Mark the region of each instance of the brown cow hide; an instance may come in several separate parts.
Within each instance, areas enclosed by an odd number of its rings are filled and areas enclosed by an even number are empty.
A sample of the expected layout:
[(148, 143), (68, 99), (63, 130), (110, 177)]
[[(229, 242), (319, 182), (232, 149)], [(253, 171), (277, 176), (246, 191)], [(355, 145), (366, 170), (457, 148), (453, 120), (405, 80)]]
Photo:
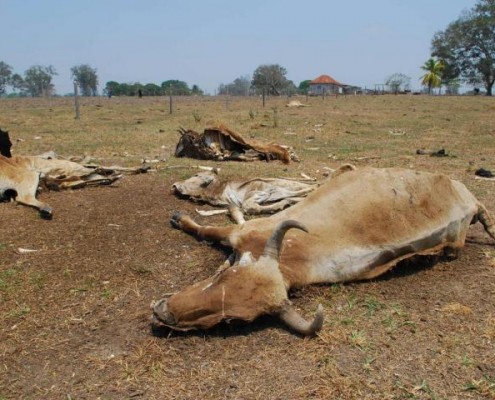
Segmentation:
[(37, 192), (42, 188), (53, 190), (82, 188), (88, 186), (111, 184), (122, 177), (122, 173), (140, 173), (148, 171), (148, 167), (142, 166), (135, 168), (105, 167), (94, 165), (84, 165), (59, 157), (53, 152), (46, 153), (40, 156), (11, 156), (10, 151), (11, 144), (8, 132), (0, 130), (0, 201), (10, 201), (14, 199), (17, 203), (33, 207), (39, 210), (42, 217), (48, 219), (52, 218), (52, 207), (36, 199)]
[(267, 161), (274, 160), (280, 160), (285, 163), (292, 161), (299, 161), (298, 157), (286, 146), (278, 144), (261, 142), (254, 140), (247, 140), (238, 133), (222, 125), (216, 127), (206, 128), (202, 134), (189, 130), (180, 127), (179, 132), (181, 136), (176, 147), (175, 157), (188, 157), (197, 159), (222, 161), (224, 160), (247, 161), (263, 160)]

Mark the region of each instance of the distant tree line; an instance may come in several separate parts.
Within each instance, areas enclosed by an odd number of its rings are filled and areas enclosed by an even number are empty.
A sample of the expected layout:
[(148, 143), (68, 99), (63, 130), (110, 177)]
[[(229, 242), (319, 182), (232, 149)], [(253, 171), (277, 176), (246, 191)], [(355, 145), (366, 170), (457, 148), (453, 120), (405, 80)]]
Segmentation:
[[(445, 87), (448, 93), (457, 93), (462, 82), (471, 85), (476, 89), (483, 86), (487, 95), (491, 96), (495, 79), (495, 0), (478, 0), (473, 8), (465, 12), (456, 20), (448, 25), (446, 29), (435, 34), (431, 43), (431, 58), (420, 67), (426, 72), (419, 79), (427, 92), (432, 93), (433, 89)], [(286, 77), (288, 71), (278, 64), (261, 65), (253, 72), (252, 77), (242, 76), (227, 84), (221, 84), (218, 88), (218, 94), (242, 96), (253, 95), (289, 95), (297, 93), (306, 94), (311, 80), (303, 80), (297, 88), (294, 83)], [(27, 69), (23, 75), (14, 72), (11, 66), (0, 60), (0, 96), (5, 95), (9, 86), (14, 96), (50, 96), (55, 93), (52, 79), (57, 73), (53, 66), (34, 65)], [(122, 83), (111, 81), (106, 83), (103, 91), (105, 95), (126, 96), (143, 95), (147, 96), (178, 95), (202, 95), (203, 91), (196, 85), (189, 87), (187, 83), (179, 80), (167, 80), (160, 84)], [(97, 96), (98, 81), (97, 70), (86, 64), (71, 67), (71, 75), (82, 96)], [(394, 92), (410, 90), (410, 78), (397, 72), (386, 79), (386, 85)]]
[[(261, 65), (254, 71), (252, 79), (248, 76), (242, 76), (227, 84), (220, 84), (217, 94), (226, 95), (245, 96), (262, 94), (269, 95), (289, 95), (297, 93), (304, 94), (308, 91), (310, 80), (302, 81), (298, 87), (286, 77), (288, 71), (277, 63), (268, 65)], [(10, 96), (30, 96), (34, 97), (51, 96), (56, 94), (52, 80), (57, 73), (53, 66), (47, 66), (35, 65), (26, 70), (23, 76), (13, 72), (12, 66), (0, 60), (0, 96), (5, 95), (9, 86), (11, 90)], [(204, 91), (194, 84), (190, 87), (186, 82), (179, 80), (167, 80), (159, 84), (151, 83), (143, 84), (139, 82), (125, 83), (114, 81), (107, 81), (103, 89), (103, 94), (109, 96), (157, 96), (172, 95), (176, 96), (203, 95)], [(97, 96), (99, 81), (96, 69), (87, 64), (82, 64), (71, 67), (71, 77), (79, 90), (79, 94), (83, 96)]]
[(171, 94), (175, 96), (200, 95), (205, 93), (195, 84), (190, 88), (186, 82), (178, 80), (166, 80), (159, 85), (152, 83), (144, 84), (138, 83), (121, 83), (114, 81), (107, 82), (104, 89), (104, 94), (110, 96), (136, 96), (140, 95), (145, 96), (158, 96), (169, 95)]
[[(12, 67), (5, 62), (0, 61), (0, 96), (7, 95), (7, 88), (11, 89), (10, 96), (19, 96), (24, 97), (29, 96), (34, 97), (55, 96), (55, 89), (51, 79), (58, 74), (53, 66), (46, 66), (36, 65), (32, 66), (25, 71), (23, 76), (14, 72)], [(113, 81), (107, 82), (103, 91), (104, 95), (127, 96), (133, 96), (144, 95), (148, 96), (177, 95), (202, 95), (205, 93), (195, 84), (189, 87), (187, 83), (179, 80), (166, 80), (159, 85), (152, 83), (147, 84), (135, 83), (120, 83)], [(87, 64), (82, 64), (71, 67), (71, 77), (78, 88), (81, 96), (94, 96), (98, 95), (98, 89), (99, 81), (96, 69)]]

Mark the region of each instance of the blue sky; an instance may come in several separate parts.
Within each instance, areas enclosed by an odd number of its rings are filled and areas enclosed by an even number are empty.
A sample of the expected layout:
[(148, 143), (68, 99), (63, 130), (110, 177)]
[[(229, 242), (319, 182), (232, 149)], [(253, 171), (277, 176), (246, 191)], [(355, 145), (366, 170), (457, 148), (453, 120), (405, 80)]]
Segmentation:
[(97, 69), (101, 90), (107, 81), (153, 83), (159, 84), (167, 79), (177, 79), (196, 85), (213, 95), (220, 83), (228, 83), (240, 76), (251, 75), (259, 65), (277, 63), (288, 69), (287, 77), (297, 85), (304, 79), (313, 79), (322, 74), (328, 74), (342, 83), (373, 87), (395, 72), (411, 76), (412, 88), (419, 88), (420, 67), (429, 57), (432, 36), (475, 5), (476, 0), (252, 0), (243, 2), (232, 0), (155, 0), (0, 0), (0, 60), (12, 66), (14, 71), (21, 74), (32, 65), (53, 65), (58, 73), (54, 80), (57, 94), (72, 92), (70, 67), (86, 63)]

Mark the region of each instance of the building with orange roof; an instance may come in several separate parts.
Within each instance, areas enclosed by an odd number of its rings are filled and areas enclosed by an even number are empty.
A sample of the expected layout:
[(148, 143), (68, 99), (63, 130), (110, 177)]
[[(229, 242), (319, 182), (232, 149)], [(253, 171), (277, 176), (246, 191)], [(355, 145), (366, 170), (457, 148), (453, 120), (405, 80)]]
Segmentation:
[(327, 95), (331, 94), (342, 93), (344, 85), (337, 81), (329, 75), (321, 75), (315, 79), (310, 82), (309, 86), (308, 95)]

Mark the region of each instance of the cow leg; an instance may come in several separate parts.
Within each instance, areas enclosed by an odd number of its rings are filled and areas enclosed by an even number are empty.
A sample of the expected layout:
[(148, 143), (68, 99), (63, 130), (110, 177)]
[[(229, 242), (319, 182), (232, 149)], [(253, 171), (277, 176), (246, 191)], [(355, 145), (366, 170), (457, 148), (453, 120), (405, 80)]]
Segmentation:
[(205, 226), (199, 225), (188, 216), (184, 215), (179, 212), (175, 212), (172, 216), (170, 221), (172, 226), (202, 240), (217, 242), (230, 247), (234, 247), (230, 239), (232, 233), (236, 226), (221, 227)]
[(238, 207), (234, 205), (230, 205), (228, 210), (231, 216), (237, 224), (241, 225), (246, 222), (244, 218), (242, 210)]
[(33, 171), (29, 171), (23, 178), (21, 185), (18, 185), (16, 189), (17, 195), (15, 199), (18, 203), (29, 206), (33, 207), (39, 210), (41, 218), (50, 219), (52, 218), (52, 208), (36, 199), (36, 193), (39, 183), (39, 174)]
[(316, 187), (316, 185), (309, 187), (298, 190), (295, 190), (290, 192), (290, 196), (293, 198), (298, 198), (296, 197), (304, 196), (308, 194), (313, 191)]
[(480, 205), (479, 210), (477, 217), (484, 227), (485, 231), (494, 239), (495, 239), (495, 222), (494, 218), (490, 215), (486, 208), (482, 205)]
[(122, 177), (122, 175), (115, 175), (106, 177), (97, 174), (93, 174), (83, 177), (73, 177), (75, 178), (72, 182), (70, 178), (65, 180), (60, 184), (63, 189), (79, 189), (84, 187), (105, 185), (109, 185)]
[(244, 211), (248, 214), (254, 215), (259, 214), (276, 213), (274, 212), (280, 211), (291, 205), (295, 204), (303, 199), (303, 197), (292, 197), (294, 198), (289, 198), (265, 205), (261, 205), (252, 200), (247, 200), (243, 206)]

